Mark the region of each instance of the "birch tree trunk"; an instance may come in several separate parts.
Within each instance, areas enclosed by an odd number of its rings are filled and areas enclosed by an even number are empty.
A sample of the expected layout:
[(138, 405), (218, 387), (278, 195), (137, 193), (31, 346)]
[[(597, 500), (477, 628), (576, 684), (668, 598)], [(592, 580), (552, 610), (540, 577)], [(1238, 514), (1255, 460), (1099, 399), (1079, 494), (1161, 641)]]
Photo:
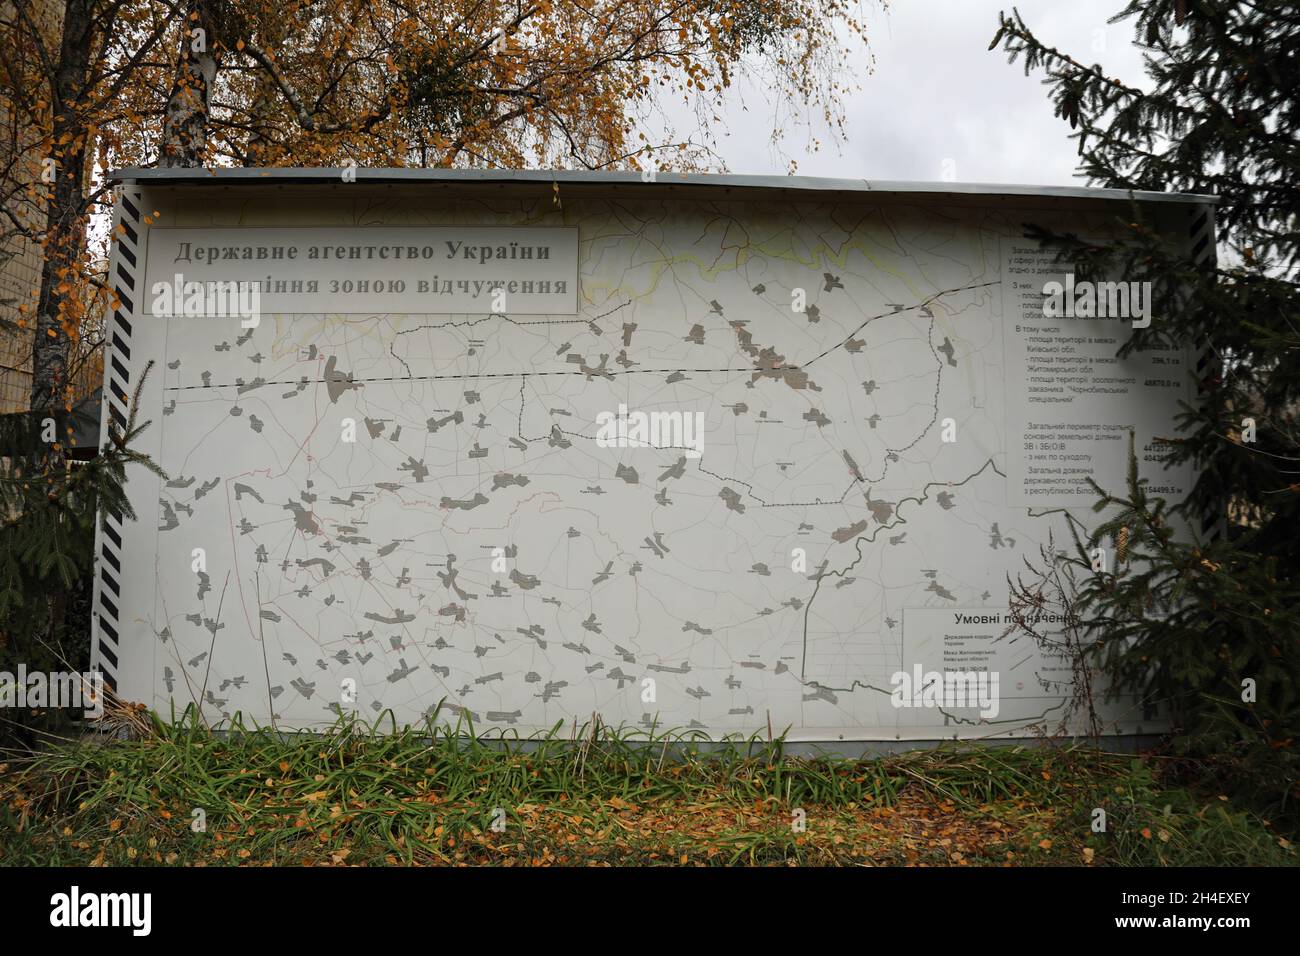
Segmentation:
[[(67, 397), (68, 364), (71, 342), (66, 329), (69, 321), (77, 321), (77, 265), (85, 234), (86, 203), (85, 184), (87, 142), (81, 104), (77, 101), (87, 85), (93, 25), (91, 0), (68, 0), (63, 17), (59, 59), (52, 90), (54, 119), (52, 127), (55, 179), (46, 202), (46, 233), (34, 333), (31, 402), (32, 411), (49, 411), (62, 425)], [(59, 432), (60, 448), (49, 450), (50, 465), (61, 465), (63, 433)]]
[(193, 167), (203, 165), (206, 155), (210, 90), (217, 74), (218, 62), (212, 50), (211, 18), (203, 0), (192, 0), (186, 12), (190, 26), (189, 35), (182, 51), (182, 57), (170, 94), (165, 114), (159, 162), (162, 167)]

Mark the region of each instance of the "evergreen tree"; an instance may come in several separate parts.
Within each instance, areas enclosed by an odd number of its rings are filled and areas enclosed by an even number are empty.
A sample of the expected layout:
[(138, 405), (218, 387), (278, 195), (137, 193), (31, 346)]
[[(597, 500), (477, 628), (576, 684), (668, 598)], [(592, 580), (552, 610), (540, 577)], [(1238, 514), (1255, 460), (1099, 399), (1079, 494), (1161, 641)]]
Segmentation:
[[(137, 465), (162, 475), (155, 464), (129, 446), (150, 423), (137, 423), (138, 396), (149, 371), (147, 366), (134, 395), (125, 430), (111, 422), (97, 455), (85, 463), (70, 463), (60, 454), (74, 428), (79, 411), (37, 410), (0, 416), (0, 670), (15, 675), (20, 664), (30, 671), (85, 671), (88, 665), (92, 571), (96, 522), (111, 510), (128, 519), (136, 518), (125, 493), (127, 465)], [(30, 742), (32, 731), (62, 728), (71, 714), (55, 711), (41, 713), (7, 708), (0, 712), (0, 741), (17, 738)]]
[[(1168, 463), (1193, 463), (1198, 476), (1188, 500), (1172, 505), (1151, 495), (1131, 464), (1127, 489), (1097, 489), (1103, 524), (1087, 539), (1077, 538), (1075, 563), (1086, 567), (1074, 608), (1094, 639), (1099, 664), (1118, 686), (1167, 703), (1175, 720), (1175, 745), (1196, 758), (1202, 774), (1295, 819), (1300, 711), (1300, 295), (1296, 280), (1300, 264), (1300, 142), (1300, 8), (1293, 4), (1226, 0), (1133, 0), (1110, 22), (1131, 21), (1144, 54), (1146, 83), (1132, 86), (1037, 40), (1018, 12), (1002, 16), (990, 50), (1001, 44), (1012, 62), (1045, 74), (1057, 114), (1075, 129), (1082, 173), (1094, 184), (1111, 188), (1215, 194), (1218, 256), (1198, 265), (1182, 243), (1153, 230), (1135, 203), (1122, 225), (1129, 241), (1104, 250), (1070, 235), (1044, 235), (1082, 275), (1120, 272), (1126, 281), (1151, 281), (1158, 319), (1132, 335), (1119, 354), (1156, 347), (1209, 347), (1210, 361), (1199, 371), (1197, 403), (1186, 406), (1166, 452)], [(1113, 547), (1121, 559), (1104, 574), (1092, 574), (1086, 553), (1098, 545)]]

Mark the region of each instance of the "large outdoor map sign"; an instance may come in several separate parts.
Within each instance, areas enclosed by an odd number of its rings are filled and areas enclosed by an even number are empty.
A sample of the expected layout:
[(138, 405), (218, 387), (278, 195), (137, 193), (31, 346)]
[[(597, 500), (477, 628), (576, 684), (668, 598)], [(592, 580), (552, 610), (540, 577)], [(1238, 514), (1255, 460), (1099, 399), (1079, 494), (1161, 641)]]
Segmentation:
[[(1023, 736), (1053, 725), (1071, 697), (1070, 661), (1007, 628), (1009, 582), (1053, 535), (1064, 544), (1067, 515), (1094, 522), (1086, 476), (1120, 492), (1131, 430), (1151, 486), (1176, 501), (1192, 477), (1154, 464), (1156, 439), (1174, 434), (1178, 401), (1192, 401), (1191, 355), (1164, 351), (1115, 359), (1134, 322), (1177, 320), (1144, 313), (1139, 294), (1103, 319), (1077, 305), (1068, 268), (1025, 236), (1027, 223), (1105, 240), (1129, 211), (1127, 196), (1099, 191), (714, 177), (548, 174), (133, 171), (121, 174), (111, 275), (121, 304), (109, 313), (104, 421), (121, 420), (142, 377), (140, 446), (168, 476), (134, 470), (127, 485), (138, 520), (110, 515), (99, 544), (95, 657), (122, 695), (168, 713), (196, 705), (207, 718), (315, 728), (348, 713), (418, 725), (429, 715), (527, 734), (599, 715), (607, 724), (746, 734), (770, 728), (802, 740)], [(997, 674), (997, 699), (960, 706), (897, 694), (897, 674)], [(1203, 197), (1144, 196), (1144, 213), (1168, 234), (1213, 248)], [(187, 289), (235, 288), (258, 290), (256, 314), (187, 307)], [(1120, 698), (1105, 707), (1108, 733), (1152, 727), (1153, 711)]]

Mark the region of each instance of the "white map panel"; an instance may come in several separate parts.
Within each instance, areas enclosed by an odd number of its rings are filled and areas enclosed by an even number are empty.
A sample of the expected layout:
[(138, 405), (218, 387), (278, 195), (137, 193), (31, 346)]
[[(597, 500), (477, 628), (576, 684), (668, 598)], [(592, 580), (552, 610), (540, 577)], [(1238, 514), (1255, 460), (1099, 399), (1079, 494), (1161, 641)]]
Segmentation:
[[(1026, 220), (1105, 236), (1112, 212), (930, 205), (550, 199), (451, 201), (414, 196), (357, 201), (341, 187), (336, 198), (188, 201), (183, 190), (145, 189), (142, 208), (159, 216), (139, 237), (149, 264), (143, 288), (173, 280), (177, 237), (225, 247), (327, 234), (345, 249), (397, 231), (437, 245), (462, 228), (494, 248), (539, 225), (572, 237), (570, 312), (446, 312), (433, 295), (420, 313), (387, 311), (384, 295), (334, 311), (269, 312), (250, 330), (235, 319), (150, 317), (148, 296), (139, 294), (128, 359), (133, 384), (152, 358), (142, 417), (154, 419), (141, 442), (170, 478), (133, 474), (129, 488), (140, 518), (124, 527), (117, 665), (120, 692), (166, 712), (198, 702), (206, 716), (308, 728), (332, 722), (341, 710), (416, 724), (441, 703), (443, 716), (529, 733), (599, 714), (611, 725), (702, 729), (716, 735), (785, 729), (794, 740), (1025, 736), (1063, 708), (1062, 662), (978, 619), (1006, 612), (1008, 581), (1054, 532), (1065, 542), (1062, 504), (1090, 522), (1092, 497), (1073, 493), (1082, 473), (1121, 491), (1124, 440), (1131, 426), (1142, 446), (1172, 432), (1176, 401), (1190, 398), (1184, 355), (1110, 361), (1127, 334), (1126, 321), (1041, 319), (1041, 278), (1052, 269), (1022, 237)], [(893, 707), (891, 674), (974, 661), (1001, 673), (1001, 712), (985, 721), (974, 711)], [(596, 442), (598, 415), (631, 410), (702, 415), (702, 455), (677, 447), (605, 447)], [(302, 262), (262, 262), (249, 275), (315, 277), (328, 304), (327, 282), (366, 279), (366, 261)], [(456, 260), (386, 262), (384, 277), (457, 279)], [(1145, 716), (1117, 701), (1107, 730), (1133, 733)], [(1149, 476), (1177, 498), (1188, 476), (1153, 471)], [(246, 278), (218, 261), (196, 278)], [(524, 277), (506, 262), (484, 272)], [(943, 442), (943, 420), (951, 418), (957, 440)]]

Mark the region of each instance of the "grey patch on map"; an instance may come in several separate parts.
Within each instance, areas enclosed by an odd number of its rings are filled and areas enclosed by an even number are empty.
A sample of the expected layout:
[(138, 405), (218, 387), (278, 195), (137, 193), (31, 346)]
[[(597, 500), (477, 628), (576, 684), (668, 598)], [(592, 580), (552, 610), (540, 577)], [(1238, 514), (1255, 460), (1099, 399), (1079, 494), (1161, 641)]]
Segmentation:
[(553, 425), (548, 438), (548, 446), (564, 449), (571, 447), (572, 443), (564, 435), (558, 425)]
[(582, 622), (581, 626), (585, 629), (597, 634), (603, 633), (600, 625), (597, 621), (594, 611)]
[(397, 465), (398, 470), (410, 471), (416, 482), (421, 484), (423, 480), (430, 472), (423, 460), (417, 460), (412, 456), (408, 456), (407, 462)]
[(509, 580), (523, 590), (531, 590), (539, 586), (540, 582), (539, 578), (533, 575), (522, 574), (516, 567), (510, 573)]
[(315, 518), (314, 514), (303, 509), (301, 505), (291, 500), (281, 508), (293, 512), (296, 529), (311, 534), (318, 534), (321, 530)]
[(937, 581), (932, 581), (926, 590), (937, 593), (942, 598), (952, 601), (957, 601), (956, 596), (945, 588), (939, 585)]
[(684, 338), (684, 340), (699, 345), (705, 344), (705, 331), (703, 326), (697, 323), (693, 325), (689, 332)]
[(386, 423), (380, 420), (376, 420), (366, 417), (363, 420), (370, 438), (373, 439), (378, 438), (386, 428)]
[(672, 504), (672, 500), (668, 498), (668, 490), (666, 486), (654, 495), (654, 500), (659, 504), (665, 506), (669, 506)]
[(307, 682), (302, 676), (290, 681), (290, 686), (297, 690), (302, 697), (310, 699), (314, 695), (316, 686), (314, 682)]
[(215, 478), (203, 483), (194, 493), (194, 501), (203, 498), (220, 484), (220, 478)]
[(832, 704), (838, 704), (838, 697), (828, 688), (815, 684), (810, 685), (814, 688), (811, 693), (807, 693), (802, 696), (802, 701), (807, 702), (817, 700), (824, 700)]
[(246, 484), (236, 482), (233, 486), (236, 501), (240, 501), (245, 494), (247, 494), (259, 503), (264, 505), (265, 501), (254, 488)]
[(320, 567), (327, 578), (334, 571), (336, 566), (331, 562), (323, 558), (313, 558), (311, 559), (296, 559), (296, 565), (300, 568)]
[(702, 699), (712, 695), (701, 686), (697, 686), (696, 688), (686, 688), (685, 693), (690, 696), (696, 699)]
[(541, 635), (545, 634), (545, 629), (540, 625), (533, 624), (526, 629), (522, 628), (516, 628), (516, 631), (526, 637), (536, 641), (540, 648), (544, 650), (547, 648), (547, 642), (541, 639)]
[(718, 495), (726, 504), (728, 509), (742, 514), (745, 510), (745, 506), (741, 501), (741, 495), (729, 487), (724, 487), (719, 491)]
[(471, 449), (468, 453), (468, 459), (474, 459), (485, 458), (488, 454), (488, 449), (482, 448), (478, 442), (476, 441)]
[(955, 502), (952, 494), (948, 491), (938, 492), (936, 497), (939, 504), (944, 510), (952, 510), (955, 506)]
[(639, 484), (639, 476), (635, 468), (619, 464), (616, 468), (615, 477), (621, 479), (629, 484)]
[(602, 353), (600, 365), (595, 367), (590, 366), (583, 362), (580, 366), (580, 371), (586, 375), (588, 381), (595, 377), (613, 380), (613, 374), (609, 371), (607, 367), (609, 356)]
[(804, 311), (809, 323), (819, 323), (820, 319), (820, 308), (815, 304), (811, 304), (806, 307)]
[(678, 458), (677, 462), (662, 473), (657, 480), (661, 482), (671, 479), (679, 479), (683, 477), (687, 460), (684, 456)]
[(759, 561), (751, 566), (750, 573), (757, 574), (763, 576), (771, 576), (771, 571), (767, 564)]
[(390, 683), (395, 683), (400, 680), (404, 680), (417, 670), (419, 669), (419, 665), (413, 666), (408, 666), (404, 658), (399, 658), (399, 666), (390, 673), (385, 680)]
[(868, 508), (877, 522), (881, 524), (887, 523), (894, 514), (895, 504), (892, 502), (876, 500), (871, 500), (869, 491), (864, 497)]
[(166, 487), (182, 489), (187, 488), (195, 482), (196, 478), (192, 476), (188, 478), (179, 478), (170, 480), (166, 483)]
[[(649, 536), (643, 539), (648, 547), (655, 552), (656, 556), (662, 558), (664, 554), (671, 551), (663, 541), (663, 532), (653, 532), (653, 541)], [(640, 570), (639, 561), (634, 567), (634, 572)]]
[(408, 623), (415, 620), (415, 615), (398, 608), (391, 617), (382, 615), (377, 612), (366, 612), (362, 617), (384, 624), (397, 624)]
[(458, 410), (441, 418), (429, 418), (426, 422), (427, 430), (431, 433), (435, 433), (448, 424), (462, 424), (464, 420), (462, 412)]
[(844, 543), (856, 537), (865, 531), (868, 523), (866, 519), (862, 519), (850, 525), (838, 529), (831, 534), (833, 540), (839, 543)]
[(243, 394), (250, 392), (259, 388), (266, 384), (266, 380), (260, 376), (253, 379), (252, 382), (246, 384), (240, 383), (237, 386), (237, 394)]
[(196, 573), (199, 581), (197, 591), (197, 599), (202, 600), (205, 594), (212, 590), (209, 574), (201, 571)]
[(687, 661), (676, 667), (668, 665), (647, 665), (647, 669), (659, 672), (670, 673), (685, 674), (690, 672), (690, 663)]
[(958, 364), (954, 357), (955, 350), (949, 338), (945, 336), (943, 342), (936, 350), (946, 356), (948, 365), (956, 367)]
[(682, 632), (687, 632), (692, 631), (700, 634), (707, 637), (713, 633), (713, 629), (705, 628), (695, 622), (687, 621), (682, 628)]
[(169, 695), (173, 693), (174, 689), (175, 674), (169, 666), (164, 666), (163, 678), (167, 691)]
[(502, 711), (486, 711), (486, 719), (490, 722), (503, 722), (513, 724), (522, 716), (522, 712), (518, 710), (508, 712)]
[(164, 532), (172, 530), (180, 525), (171, 503), (161, 498), (159, 502), (162, 512), (163, 524), (156, 529), (160, 532)]
[(522, 475), (517, 475), (506, 472), (495, 474), (493, 481), (492, 490), (495, 491), (510, 486), (517, 486), (522, 487), (529, 484), (529, 477)]
[(337, 403), (338, 399), (347, 391), (358, 387), (354, 380), (351, 372), (344, 373), (336, 369), (338, 357), (331, 355), (327, 360), (324, 372), (324, 378), (331, 403)]
[(667, 384), (675, 384), (675, 383), (687, 380), (687, 376), (680, 371), (674, 371), (665, 380)]
[(845, 462), (852, 477), (857, 481), (862, 481), (860, 469), (856, 461), (847, 450), (843, 450), (842, 455)]
[(255, 432), (260, 433), (264, 427), (264, 423), (255, 415), (250, 415), (249, 420), (250, 428)]
[(477, 722), (480, 716), (475, 712), (462, 706), (446, 702), (440, 704), (431, 705), (425, 712), (423, 716), (427, 719), (432, 719), (440, 708), (447, 711), (454, 716), (463, 717), (471, 721)]

